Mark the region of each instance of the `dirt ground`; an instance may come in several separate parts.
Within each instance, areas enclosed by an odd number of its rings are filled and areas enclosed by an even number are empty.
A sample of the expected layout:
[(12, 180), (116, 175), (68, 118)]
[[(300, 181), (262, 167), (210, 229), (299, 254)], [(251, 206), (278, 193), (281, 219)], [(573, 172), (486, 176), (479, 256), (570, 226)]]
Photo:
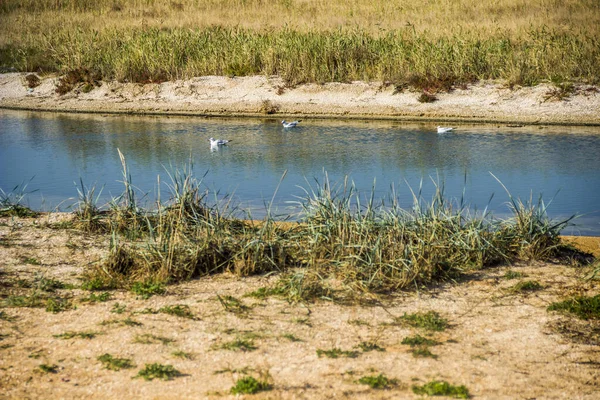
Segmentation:
[(571, 93), (562, 93), (549, 83), (531, 87), (511, 87), (501, 82), (480, 82), (445, 93), (436, 93), (437, 101), (422, 104), (418, 99), (421, 93), (409, 90), (397, 91), (394, 85), (377, 82), (366, 82), (311, 84), (288, 88), (280, 78), (262, 76), (240, 77), (205, 76), (183, 81), (166, 82), (158, 84), (140, 84), (113, 82), (104, 82), (86, 93), (83, 85), (64, 95), (56, 94), (57, 76), (42, 76), (41, 84), (34, 88), (27, 88), (26, 73), (0, 73), (0, 107), (21, 109), (78, 112), (176, 115), (230, 116), (269, 116), (285, 118), (311, 117), (414, 120), (445, 122), (486, 122), (516, 124), (600, 124), (600, 88), (587, 85), (577, 85)]
[[(575, 295), (598, 295), (598, 281), (583, 280), (589, 269), (548, 263), (518, 264), (469, 273), (462, 280), (373, 299), (367, 304), (345, 305), (323, 300), (310, 304), (292, 304), (277, 298), (256, 299), (245, 295), (269, 284), (275, 277), (259, 276), (241, 279), (226, 273), (168, 287), (166, 294), (144, 300), (125, 290), (111, 291), (109, 300), (89, 302), (90, 292), (79, 289), (82, 271), (108, 254), (108, 238), (60, 227), (60, 222), (71, 217), (64, 214), (47, 214), (37, 218), (0, 218), (0, 320), (0, 398), (20, 399), (47, 398), (129, 398), (162, 399), (234, 398), (230, 391), (238, 379), (248, 375), (272, 384), (272, 389), (247, 398), (276, 399), (369, 398), (375, 399), (420, 398), (411, 388), (437, 379), (464, 386), (475, 399), (597, 399), (600, 392), (600, 324), (547, 311), (548, 304)], [(48, 312), (43, 308), (6, 307), (9, 297), (33, 293), (26, 285), (43, 277), (74, 285), (72, 289), (59, 289), (53, 294), (68, 299), (74, 307), (61, 312)], [(399, 317), (409, 313), (435, 311), (449, 322), (447, 330), (431, 332), (405, 325)], [(152, 362), (172, 366), (183, 374), (169, 381), (135, 378), (139, 371)], [(415, 355), (403, 339), (417, 334), (439, 342), (429, 347), (430, 356)], [(128, 358), (135, 367), (117, 371), (105, 369), (97, 357), (107, 353), (116, 358)], [(381, 374), (398, 381), (383, 391), (358, 382), (361, 377)], [(191, 313), (188, 318), (156, 312), (165, 306), (187, 305)], [(521, 293), (510, 288), (527, 279), (541, 283), (541, 290)], [(338, 348), (353, 357), (329, 358), (318, 352)], [(227, 295), (239, 300), (244, 307), (224, 307), (222, 301)], [(506, 271), (522, 273), (521, 278), (506, 279)], [(247, 344), (246, 352), (232, 344), (236, 339)], [(43, 372), (40, 365), (56, 366), (53, 372)], [(81, 335), (65, 339), (67, 332)]]

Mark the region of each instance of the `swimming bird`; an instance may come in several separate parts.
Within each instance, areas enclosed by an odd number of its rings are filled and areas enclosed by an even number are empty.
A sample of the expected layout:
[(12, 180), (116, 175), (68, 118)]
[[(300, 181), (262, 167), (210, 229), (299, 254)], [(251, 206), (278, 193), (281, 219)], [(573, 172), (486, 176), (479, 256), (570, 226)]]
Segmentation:
[(446, 127), (438, 126), (437, 129), (437, 133), (446, 133), (451, 131), (455, 128), (451, 127)]
[(230, 142), (230, 140), (220, 139), (215, 139), (211, 137), (209, 140), (210, 140), (211, 147), (216, 147), (226, 145)]
[(297, 126), (301, 121), (300, 120), (289, 122), (287, 122), (284, 120), (281, 122), (284, 128), (292, 128)]

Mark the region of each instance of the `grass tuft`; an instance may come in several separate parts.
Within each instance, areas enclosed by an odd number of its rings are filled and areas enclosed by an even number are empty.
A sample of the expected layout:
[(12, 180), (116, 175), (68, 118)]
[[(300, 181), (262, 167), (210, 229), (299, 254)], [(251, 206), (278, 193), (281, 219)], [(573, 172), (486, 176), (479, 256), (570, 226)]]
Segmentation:
[(327, 350), (317, 349), (316, 352), (319, 358), (324, 357), (322, 356), (329, 358), (338, 358), (342, 357), (347, 358), (355, 358), (359, 356), (359, 352), (355, 351), (348, 351), (342, 350), (338, 348), (332, 348), (334, 349)]
[(521, 281), (509, 288), (509, 292), (510, 291), (514, 293), (520, 293), (538, 291), (543, 289), (543, 286), (537, 281), (533, 280), (530, 280), (526, 281)]
[(104, 368), (109, 370), (118, 371), (122, 369), (127, 369), (134, 368), (135, 366), (130, 359), (126, 358), (114, 358), (110, 353), (106, 353), (96, 358), (103, 364)]
[(237, 380), (234, 386), (229, 390), (233, 394), (253, 394), (258, 393), (262, 391), (267, 391), (272, 389), (272, 385), (271, 385), (266, 382), (258, 380), (250, 376), (246, 376)]
[(358, 381), (359, 383), (367, 385), (373, 389), (390, 389), (398, 385), (398, 381), (395, 379), (388, 379), (384, 374), (380, 374), (375, 376), (365, 376), (361, 377)]
[(583, 320), (600, 319), (600, 294), (592, 297), (580, 296), (569, 299), (559, 302), (552, 303), (547, 309), (549, 311), (556, 311), (569, 314), (572, 314)]
[(147, 381), (155, 379), (170, 380), (183, 375), (180, 371), (176, 370), (172, 365), (164, 365), (157, 363), (151, 364), (145, 364), (145, 367), (141, 370), (138, 373), (134, 378), (140, 377)]
[(452, 385), (445, 381), (433, 381), (421, 386), (415, 384), (412, 388), (413, 392), (418, 395), (441, 396), (446, 396), (456, 398), (468, 399), (470, 395), (467, 388), (464, 386), (456, 386)]
[(443, 331), (447, 329), (448, 325), (448, 321), (442, 317), (435, 311), (429, 311), (427, 312), (420, 312), (409, 314), (405, 314), (397, 319), (398, 322), (404, 323), (410, 326), (428, 331)]

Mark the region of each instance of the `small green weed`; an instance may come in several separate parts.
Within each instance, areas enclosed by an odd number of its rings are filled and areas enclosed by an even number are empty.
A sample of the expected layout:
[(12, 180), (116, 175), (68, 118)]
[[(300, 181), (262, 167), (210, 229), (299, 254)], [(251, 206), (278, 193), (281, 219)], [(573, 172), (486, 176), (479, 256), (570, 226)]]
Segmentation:
[(168, 338), (151, 334), (145, 334), (141, 335), (138, 335), (134, 340), (135, 343), (148, 344), (153, 344), (160, 343), (164, 345), (167, 345), (171, 343), (175, 342), (175, 340)]
[(194, 315), (191, 311), (188, 305), (176, 305), (172, 306), (166, 306), (159, 309), (158, 312), (162, 313), (190, 319), (195, 319)]
[(373, 389), (389, 389), (398, 385), (398, 381), (395, 379), (390, 379), (382, 374), (377, 375), (369, 376), (364, 376), (359, 379), (358, 382), (369, 386)]
[(42, 364), (38, 366), (39, 370), (40, 370), (45, 373), (52, 373), (54, 374), (58, 372), (58, 365), (54, 364)]
[(549, 311), (555, 311), (572, 314), (583, 320), (600, 319), (600, 294), (592, 297), (580, 296), (569, 299), (559, 302), (552, 303), (547, 309)]
[(441, 396), (448, 396), (450, 397), (466, 399), (470, 397), (468, 390), (465, 386), (456, 386), (452, 385), (447, 382), (443, 381), (433, 381), (421, 386), (415, 384), (412, 388), (413, 392), (418, 395)]
[(521, 272), (514, 271), (512, 270), (508, 270), (503, 276), (503, 278), (509, 280), (522, 278), (526, 275)]
[(536, 291), (543, 289), (543, 286), (538, 282), (534, 280), (530, 280), (528, 281), (523, 281), (519, 282), (510, 288), (509, 289), (510, 292), (515, 293), (531, 292)]
[(183, 374), (177, 370), (171, 365), (164, 365), (157, 363), (151, 364), (145, 364), (145, 368), (139, 371), (135, 378), (140, 377), (146, 380), (160, 379), (165, 380), (170, 380), (176, 377), (182, 376)]
[(74, 308), (72, 302), (68, 299), (58, 297), (55, 297), (47, 299), (46, 304), (46, 312), (57, 313), (69, 310)]
[(101, 362), (104, 366), (104, 368), (110, 370), (114, 371), (118, 371), (122, 369), (127, 369), (134, 368), (135, 366), (130, 359), (126, 358), (114, 358), (111, 354), (107, 353), (97, 357), (97, 360)]
[(111, 313), (121, 314), (125, 312), (126, 308), (126, 305), (122, 305), (118, 302), (114, 304), (112, 310), (111, 308)]
[(39, 294), (35, 292), (28, 296), (22, 295), (10, 295), (4, 299), (4, 306), (9, 307), (27, 307), (25, 308), (44, 307), (44, 297), (40, 296)]
[(182, 351), (176, 351), (171, 353), (171, 355), (175, 357), (189, 360), (193, 360), (194, 358), (193, 354), (191, 353), (186, 352)]
[(96, 277), (89, 277), (83, 281), (81, 285), (81, 290), (96, 291), (111, 290), (116, 288), (116, 284), (113, 280)]
[(100, 294), (90, 293), (89, 297), (82, 299), (83, 300), (81, 301), (94, 303), (99, 302), (105, 302), (111, 300), (112, 295), (108, 292), (104, 292)]
[(316, 351), (319, 358), (324, 356), (328, 358), (338, 358), (342, 357), (349, 358), (354, 358), (358, 357), (359, 353), (356, 351), (345, 351), (338, 348), (332, 348), (334, 349), (327, 350), (317, 349)]
[(142, 323), (132, 319), (129, 317), (125, 318), (127, 319), (119, 320), (115, 319), (102, 321), (99, 325), (107, 326), (105, 325), (120, 324), (131, 327), (134, 326), (140, 326), (144, 325)]
[(64, 333), (52, 336), (56, 338), (67, 339), (77, 338), (76, 337), (84, 339), (92, 339), (99, 334), (98, 332), (88, 331), (77, 332), (71, 331), (69, 331)]
[(417, 334), (417, 335), (406, 337), (402, 340), (401, 344), (408, 345), (412, 347), (421, 346), (434, 346), (439, 344), (440, 343), (432, 339), (426, 338), (422, 336)]
[(267, 391), (273, 388), (272, 386), (266, 382), (258, 380), (250, 376), (248, 376), (237, 380), (235, 386), (232, 387), (230, 391), (233, 394), (254, 394), (263, 391)]
[(438, 356), (434, 354), (426, 347), (414, 347), (416, 348), (412, 348), (412, 353), (413, 357), (418, 358), (430, 358), (437, 359)]
[(26, 257), (22, 259), (22, 261), (23, 263), (31, 265), (41, 265), (41, 262), (37, 259), (33, 257)]
[(238, 351), (242, 351), (244, 352), (256, 350), (257, 348), (254, 343), (252, 339), (236, 339), (230, 342), (226, 342), (218, 346), (217, 348), (227, 350)]
[(410, 326), (417, 328), (423, 329), (429, 331), (444, 331), (448, 326), (448, 321), (440, 316), (437, 312), (433, 311), (429, 311), (427, 312), (419, 312), (411, 314), (405, 314), (395, 320), (398, 322), (403, 322)]
[(385, 350), (386, 349), (373, 342), (362, 342), (357, 346), (364, 352), (375, 351), (384, 352)]
[(28, 355), (28, 358), (35, 359), (39, 359), (41, 356), (42, 350), (38, 350), (33, 352)]
[(219, 295), (217, 295), (218, 300), (226, 311), (233, 313), (238, 315), (247, 313), (250, 309), (250, 307), (246, 306), (243, 302), (236, 298), (232, 296), (228, 295), (222, 297)]
[(0, 320), (1, 320), (9, 322), (14, 322), (17, 318), (13, 316), (8, 315), (6, 312), (2, 311), (0, 311)]
[(282, 337), (287, 339), (292, 342), (300, 342), (303, 340), (293, 335), (295, 334), (291, 334), (287, 333), (289, 334), (283, 334), (281, 335)]
[(161, 295), (165, 293), (165, 289), (163, 284), (161, 283), (150, 280), (146, 280), (148, 281), (136, 282), (132, 285), (131, 290), (134, 293), (139, 297), (143, 299), (148, 299), (154, 295)]
[(348, 320), (347, 323), (351, 325), (360, 326), (371, 326), (369, 322), (359, 319), (355, 319), (351, 320)]

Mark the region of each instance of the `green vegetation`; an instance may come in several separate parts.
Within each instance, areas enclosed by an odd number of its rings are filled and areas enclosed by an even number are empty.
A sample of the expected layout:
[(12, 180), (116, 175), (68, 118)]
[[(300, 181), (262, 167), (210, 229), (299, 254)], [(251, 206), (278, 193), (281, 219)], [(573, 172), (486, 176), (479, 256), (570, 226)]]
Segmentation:
[(509, 288), (509, 291), (516, 293), (530, 292), (537, 291), (543, 289), (543, 287), (538, 281), (532, 280), (528, 280), (526, 281), (521, 281)]
[(266, 382), (258, 380), (250, 376), (246, 376), (237, 380), (235, 385), (231, 388), (230, 392), (233, 394), (254, 394), (263, 391), (267, 391), (272, 389), (272, 385), (271, 385)]
[(241, 301), (233, 296), (227, 295), (223, 296), (217, 295), (217, 297), (220, 303), (226, 311), (239, 315), (247, 313), (251, 309)]
[(503, 278), (508, 280), (517, 279), (524, 277), (525, 275), (521, 272), (516, 271), (512, 270), (507, 270), (505, 274), (504, 273)]
[(316, 352), (319, 358), (324, 356), (328, 358), (338, 358), (342, 357), (349, 358), (355, 358), (359, 356), (359, 353), (356, 351), (348, 351), (342, 350), (338, 348), (332, 348), (334, 349), (327, 350), (317, 349), (317, 351)]
[(583, 320), (600, 319), (600, 294), (592, 297), (578, 296), (559, 302), (552, 303), (547, 309), (549, 311), (555, 311), (572, 314)]
[(140, 377), (146, 380), (160, 379), (165, 380), (171, 380), (175, 377), (182, 376), (182, 373), (177, 370), (171, 365), (164, 365), (158, 363), (146, 364), (145, 365), (144, 369), (140, 370), (135, 378)]
[(58, 365), (54, 364), (42, 364), (38, 366), (39, 370), (45, 373), (53, 373), (53, 374), (58, 372)]
[[(23, 182), (15, 187), (9, 192), (6, 192), (0, 188), (0, 217), (8, 216), (27, 217), (34, 217), (39, 214), (23, 204), (23, 202), (28, 194), (33, 193), (27, 191), (27, 183)], [(2, 62), (1, 57), (2, 52), (0, 49), (0, 67)]]
[(236, 351), (241, 351), (246, 352), (256, 350), (257, 348), (254, 343), (252, 339), (248, 339), (239, 338), (232, 341), (223, 343), (215, 348)]
[(438, 357), (437, 355), (432, 353), (429, 349), (428, 347), (416, 347), (411, 349), (411, 352), (414, 358), (430, 358), (437, 359)]
[(71, 300), (59, 297), (49, 297), (46, 302), (46, 311), (48, 312), (57, 313), (69, 310), (74, 308), (73, 304), (72, 304)]
[(110, 301), (112, 297), (111, 293), (108, 292), (104, 292), (100, 294), (90, 293), (90, 295), (82, 300), (83, 301), (94, 303), (99, 302), (105, 302)]
[(194, 319), (196, 318), (187, 305), (176, 305), (172, 306), (166, 306), (159, 309), (158, 312), (161, 313), (178, 316), (183, 318)]
[(396, 379), (388, 379), (384, 374), (380, 374), (375, 376), (365, 376), (361, 377), (358, 381), (359, 383), (367, 385), (374, 389), (389, 389), (397, 386), (398, 382)]
[(466, 399), (470, 397), (468, 390), (465, 386), (456, 386), (452, 385), (447, 382), (443, 381), (432, 381), (422, 386), (414, 385), (412, 388), (413, 392), (418, 395), (441, 396), (448, 396), (450, 397)]
[(186, 352), (179, 350), (181, 351), (176, 351), (171, 353), (171, 355), (175, 357), (189, 360), (193, 360), (194, 358), (193, 354), (188, 352)]
[(371, 341), (368, 342), (362, 342), (357, 346), (364, 352), (375, 351), (384, 352), (385, 350), (386, 349), (380, 346), (376, 343)]
[(401, 344), (408, 345), (412, 347), (423, 346), (434, 346), (440, 344), (436, 340), (430, 339), (417, 334), (417, 335), (406, 337), (402, 340)]
[(96, 358), (105, 366), (103, 367), (109, 370), (118, 371), (122, 369), (127, 369), (134, 368), (135, 366), (130, 359), (126, 358), (115, 358), (110, 354), (106, 353)]
[(433, 311), (429, 311), (427, 312), (420, 312), (409, 314), (405, 314), (397, 319), (397, 321), (406, 324), (410, 326), (428, 331), (444, 331), (448, 326), (448, 321), (440, 316), (437, 312)]
[(156, 282), (152, 280), (148, 280), (140, 282), (134, 282), (131, 288), (131, 291), (143, 299), (148, 299), (155, 295), (161, 295), (165, 293), (165, 289), (163, 284), (159, 282)]
[(99, 334), (98, 332), (86, 331), (78, 332), (70, 331), (62, 334), (54, 335), (52, 336), (56, 338), (67, 339), (77, 338), (76, 337), (84, 339), (92, 339), (98, 335)]

